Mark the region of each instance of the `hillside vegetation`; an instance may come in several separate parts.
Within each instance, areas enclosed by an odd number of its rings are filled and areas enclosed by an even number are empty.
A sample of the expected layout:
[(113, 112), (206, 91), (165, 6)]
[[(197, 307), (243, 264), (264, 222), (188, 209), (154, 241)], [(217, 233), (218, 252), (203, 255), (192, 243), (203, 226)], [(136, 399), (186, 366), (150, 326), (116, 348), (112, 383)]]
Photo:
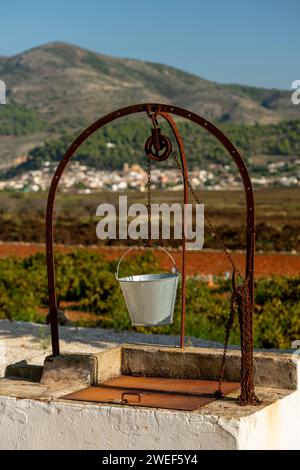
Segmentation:
[(46, 126), (45, 122), (37, 115), (37, 113), (29, 109), (24, 106), (18, 105), (8, 104), (4, 106), (1, 106), (0, 119), (0, 136), (18, 136), (29, 135), (40, 131), (45, 130)]
[[(132, 118), (125, 121), (121, 121), (104, 127), (86, 141), (76, 152), (76, 158), (80, 162), (96, 169), (109, 170), (121, 170), (125, 162), (144, 164), (144, 144), (151, 131), (150, 123), (145, 120)], [(267, 174), (266, 165), (252, 160), (252, 156), (263, 155), (270, 158), (275, 155), (285, 157), (300, 157), (300, 119), (265, 125), (257, 124), (253, 126), (228, 124), (222, 126), (223, 131), (232, 141), (248, 163), (253, 173), (262, 175)], [(192, 123), (179, 121), (178, 126), (184, 141), (188, 162), (190, 169), (204, 167), (209, 163), (232, 164), (232, 160), (223, 147), (215, 138)], [(49, 139), (43, 144), (31, 150), (27, 161), (5, 173), (4, 178), (13, 176), (17, 173), (40, 168), (45, 161), (57, 162), (61, 160), (68, 147), (77, 134), (71, 134), (65, 131), (60, 137)], [(163, 125), (163, 130), (171, 136), (167, 126)], [(30, 122), (27, 126), (33, 126), (35, 122)], [(176, 145), (173, 141), (174, 149), (176, 149)], [(106, 145), (111, 142), (113, 146)], [(175, 162), (166, 162), (171, 164)]]

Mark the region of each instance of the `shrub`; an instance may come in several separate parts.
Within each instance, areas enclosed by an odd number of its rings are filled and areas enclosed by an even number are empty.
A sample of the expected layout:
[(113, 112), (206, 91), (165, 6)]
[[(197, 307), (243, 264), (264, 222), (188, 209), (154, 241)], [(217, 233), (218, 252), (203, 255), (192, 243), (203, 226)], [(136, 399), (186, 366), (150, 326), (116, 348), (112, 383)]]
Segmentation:
[[(74, 324), (89, 326), (97, 326), (121, 329), (132, 329), (130, 319), (117, 281), (115, 277), (116, 261), (108, 262), (96, 253), (83, 250), (77, 250), (73, 252), (57, 254), (55, 258), (58, 301), (71, 301), (79, 311), (93, 312), (97, 319), (92, 321), (84, 318)], [(277, 276), (269, 278), (257, 280), (255, 295), (254, 340), (255, 347), (274, 348), (289, 348), (292, 341), (300, 337), (300, 277)], [(44, 318), (40, 312), (41, 307), (47, 306), (48, 299), (45, 255), (37, 254), (24, 259), (9, 257), (0, 259), (0, 318), (19, 320), (42, 322)], [(230, 281), (218, 280), (212, 288), (207, 283), (195, 278), (189, 278), (187, 282), (186, 327), (186, 335), (224, 342), (224, 328), (229, 312), (231, 289)], [(161, 271), (158, 260), (150, 250), (127, 257), (121, 267), (120, 276), (156, 272)], [(173, 324), (168, 326), (151, 328), (135, 327), (134, 330), (146, 333), (180, 334), (181, 298), (181, 288), (179, 284)], [(230, 338), (232, 345), (239, 342), (239, 321), (235, 319)]]

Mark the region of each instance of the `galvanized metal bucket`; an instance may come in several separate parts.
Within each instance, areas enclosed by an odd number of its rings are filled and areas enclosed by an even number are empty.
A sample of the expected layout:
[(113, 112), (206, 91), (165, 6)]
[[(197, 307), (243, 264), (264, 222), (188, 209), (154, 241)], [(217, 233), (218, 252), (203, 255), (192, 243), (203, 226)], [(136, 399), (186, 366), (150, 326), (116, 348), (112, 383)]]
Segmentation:
[(174, 258), (162, 247), (156, 246), (163, 251), (170, 257), (173, 263), (173, 268), (171, 273), (137, 275), (119, 278), (119, 268), (121, 263), (124, 258), (133, 248), (127, 250), (120, 259), (117, 266), (116, 277), (119, 282), (133, 326), (156, 326), (170, 324), (172, 323), (179, 275)]

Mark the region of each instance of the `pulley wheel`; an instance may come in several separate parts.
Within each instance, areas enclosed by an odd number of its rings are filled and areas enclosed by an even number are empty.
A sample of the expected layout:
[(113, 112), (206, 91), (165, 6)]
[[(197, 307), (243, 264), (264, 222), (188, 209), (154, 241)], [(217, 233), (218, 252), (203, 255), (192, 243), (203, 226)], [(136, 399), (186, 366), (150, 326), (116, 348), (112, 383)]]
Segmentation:
[(145, 146), (145, 152), (148, 157), (153, 160), (158, 161), (162, 161), (166, 160), (169, 156), (172, 150), (172, 145), (170, 139), (166, 136), (162, 134), (158, 134), (159, 144), (159, 151), (155, 148), (153, 136), (150, 136), (147, 140)]

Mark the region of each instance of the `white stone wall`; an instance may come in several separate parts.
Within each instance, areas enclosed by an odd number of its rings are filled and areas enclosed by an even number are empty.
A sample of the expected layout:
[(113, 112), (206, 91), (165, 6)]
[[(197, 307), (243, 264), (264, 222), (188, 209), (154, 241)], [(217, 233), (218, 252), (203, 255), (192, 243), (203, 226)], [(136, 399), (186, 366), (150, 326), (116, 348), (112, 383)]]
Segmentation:
[(300, 449), (300, 434), (298, 430), (300, 415), (300, 392), (294, 392), (269, 406), (262, 408), (255, 413), (238, 419), (233, 418), (227, 419), (199, 413), (158, 410), (119, 406), (57, 402), (48, 402), (8, 397), (0, 397), (0, 449), (157, 449), (279, 449)]
[(300, 450), (300, 434), (299, 430), (300, 412), (300, 392), (298, 391), (290, 394), (269, 406), (263, 408), (250, 416), (241, 419), (239, 432), (238, 445), (238, 449), (248, 449), (252, 450), (257, 449), (262, 450), (266, 449), (271, 450)]
[(187, 449), (191, 448), (202, 449), (236, 449), (236, 438), (213, 417), (196, 414), (162, 410), (154, 410), (91, 404), (80, 405), (73, 403), (46, 402), (8, 397), (0, 397), (0, 449), (154, 449)]

